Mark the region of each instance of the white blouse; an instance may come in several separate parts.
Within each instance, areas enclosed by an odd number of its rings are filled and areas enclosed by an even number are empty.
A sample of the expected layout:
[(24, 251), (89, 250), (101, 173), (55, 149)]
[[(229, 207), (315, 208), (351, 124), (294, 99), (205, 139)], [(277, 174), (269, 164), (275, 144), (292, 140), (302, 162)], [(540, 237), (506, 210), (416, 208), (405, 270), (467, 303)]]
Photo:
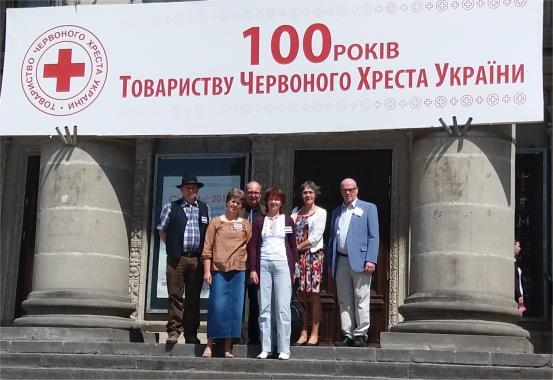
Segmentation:
[(263, 259), (273, 261), (278, 261), (287, 260), (286, 252), (285, 239), (286, 234), (285, 227), (285, 214), (281, 214), (273, 220), (269, 216), (265, 216), (261, 235), (262, 240), (260, 250), (260, 258)]
[[(312, 246), (312, 248), (310, 248), (310, 252), (315, 252), (323, 248), (323, 235), (325, 230), (327, 214), (327, 211), (323, 208), (317, 206), (316, 210), (313, 214), (308, 217), (308, 239)], [(292, 211), (291, 216), (295, 223), (300, 208), (296, 207)]]

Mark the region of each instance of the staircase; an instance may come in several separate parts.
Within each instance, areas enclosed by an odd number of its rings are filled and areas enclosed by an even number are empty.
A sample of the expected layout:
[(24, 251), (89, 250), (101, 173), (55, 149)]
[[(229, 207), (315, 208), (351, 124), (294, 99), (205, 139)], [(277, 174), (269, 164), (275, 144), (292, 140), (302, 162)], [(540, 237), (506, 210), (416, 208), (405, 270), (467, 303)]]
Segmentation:
[[(553, 379), (551, 355), (450, 351), (404, 350), (368, 348), (308, 347), (292, 347), (291, 359), (287, 361), (275, 359), (260, 360), (255, 358), (259, 351), (259, 347), (240, 345), (234, 347), (235, 358), (227, 359), (220, 357), (202, 358), (203, 345), (193, 345), (177, 344), (171, 347), (158, 343), (146, 343), (19, 340), (15, 337), (8, 337), (0, 335), (0, 379), (7, 379), (160, 379), (257, 379), (261, 378), (274, 379), (427, 379), (472, 379), (476, 378), (499, 379)], [(222, 350), (219, 346), (214, 353), (221, 356)]]

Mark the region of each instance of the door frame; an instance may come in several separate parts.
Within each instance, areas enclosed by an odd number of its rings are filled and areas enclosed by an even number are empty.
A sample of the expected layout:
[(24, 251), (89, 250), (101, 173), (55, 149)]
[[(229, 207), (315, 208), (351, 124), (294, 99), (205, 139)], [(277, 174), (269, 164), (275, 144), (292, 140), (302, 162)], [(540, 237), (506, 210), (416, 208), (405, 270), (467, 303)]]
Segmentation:
[(294, 174), (294, 154), (296, 150), (361, 150), (388, 149), (392, 151), (392, 164), (390, 201), (391, 205), (390, 224), (390, 242), (389, 263), (387, 274), (389, 283), (388, 296), (389, 303), (388, 316), (388, 329), (402, 320), (397, 308), (403, 303), (407, 295), (409, 252), (409, 184), (411, 139), (406, 131), (369, 131), (365, 132), (331, 133), (293, 135), (280, 136), (275, 140), (273, 176), (273, 184), (282, 187), (287, 194), (292, 194)]
[[(29, 156), (40, 156), (41, 144), (49, 138), (41, 137), (2, 137), (1, 146), (2, 184), (0, 185), (1, 211), (2, 221), (0, 231), (0, 244), (0, 326), (13, 326), (18, 279), (21, 243), (21, 236), (23, 229), (23, 207), (25, 199), (25, 187), (27, 176), (27, 165)], [(6, 178), (10, 179), (9, 189), (5, 188)]]

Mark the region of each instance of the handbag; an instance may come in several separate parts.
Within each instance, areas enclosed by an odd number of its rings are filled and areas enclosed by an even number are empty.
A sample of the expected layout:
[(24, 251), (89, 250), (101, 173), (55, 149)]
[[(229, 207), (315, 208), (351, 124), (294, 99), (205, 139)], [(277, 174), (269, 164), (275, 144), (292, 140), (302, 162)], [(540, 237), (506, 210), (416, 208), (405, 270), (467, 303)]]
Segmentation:
[(290, 306), (291, 312), (291, 327), (290, 342), (294, 343), (300, 338), (301, 332), (303, 325), (303, 307), (301, 302), (299, 299), (295, 285), (292, 288), (292, 294)]

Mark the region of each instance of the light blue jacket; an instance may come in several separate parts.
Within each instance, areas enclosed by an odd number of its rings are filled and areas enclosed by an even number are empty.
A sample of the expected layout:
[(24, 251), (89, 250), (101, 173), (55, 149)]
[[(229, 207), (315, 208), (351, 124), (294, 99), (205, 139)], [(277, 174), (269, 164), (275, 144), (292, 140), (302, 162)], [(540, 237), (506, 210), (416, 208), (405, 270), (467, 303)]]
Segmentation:
[[(375, 204), (363, 201), (358, 199), (355, 207), (364, 211), (361, 216), (354, 213), (351, 217), (346, 239), (346, 243), (349, 261), (352, 269), (356, 272), (364, 272), (365, 261), (371, 262), (376, 264), (378, 260), (379, 242), (379, 229), (377, 208)], [(336, 273), (337, 247), (337, 239), (338, 221), (342, 208), (342, 204), (333, 210), (331, 218), (330, 237), (327, 247), (327, 262), (334, 278)]]

